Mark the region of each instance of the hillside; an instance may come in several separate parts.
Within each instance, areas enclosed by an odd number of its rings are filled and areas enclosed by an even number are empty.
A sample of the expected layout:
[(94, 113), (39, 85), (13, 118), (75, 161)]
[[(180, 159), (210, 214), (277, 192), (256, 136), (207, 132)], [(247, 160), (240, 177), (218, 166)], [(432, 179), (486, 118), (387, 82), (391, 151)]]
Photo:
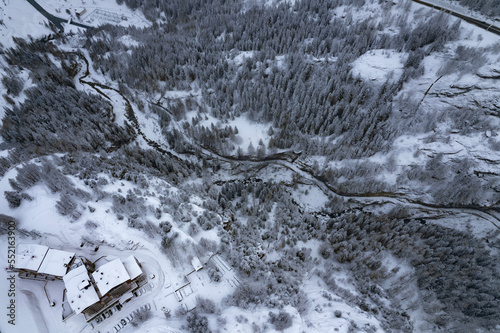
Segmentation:
[[(218, 0), (160, 1), (151, 0), (73, 1), (46, 0), (38, 2), (51, 14), (88, 25), (87, 29), (63, 23), (63, 31), (53, 26), (27, 2), (3, 2), (2, 11), (0, 182), (0, 242), (2, 267), (8, 267), (9, 232), (15, 235), (15, 244), (32, 243), (74, 252), (96, 262), (135, 255), (147, 274), (147, 285), (109, 314), (86, 322), (81, 314), (62, 321), (64, 283), (60, 281), (44, 282), (15, 278), (16, 325), (0, 320), (0, 332), (500, 332), (500, 271), (498, 266), (500, 243), (500, 36), (447, 14), (410, 1), (345, 0), (263, 1)], [(493, 20), (500, 9), (494, 2), (441, 1), (475, 17)], [(10, 271), (5, 270), (0, 280), (0, 293), (8, 296)], [(0, 302), (7, 308), (11, 295)]]

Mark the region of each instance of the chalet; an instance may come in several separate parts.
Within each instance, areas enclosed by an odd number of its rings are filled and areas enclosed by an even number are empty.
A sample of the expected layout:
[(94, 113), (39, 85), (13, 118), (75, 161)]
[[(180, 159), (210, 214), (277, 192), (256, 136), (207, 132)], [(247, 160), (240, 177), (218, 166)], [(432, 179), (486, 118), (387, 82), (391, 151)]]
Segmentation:
[(44, 274), (47, 276), (52, 276), (58, 279), (62, 280), (63, 276), (67, 273), (71, 264), (75, 259), (75, 253), (54, 249), (49, 249), (46, 254), (44, 259), (38, 271), (39, 274)]
[(99, 297), (94, 285), (92, 282), (85, 265), (81, 265), (67, 273), (63, 278), (63, 280), (65, 285), (67, 298), (70, 306), (74, 313), (78, 314), (83, 312), (93, 305), (99, 302)]
[[(122, 304), (134, 297), (133, 292), (138, 289), (143, 281), (145, 281), (145, 275), (140, 264), (134, 256), (130, 256), (123, 260), (118, 258), (104, 264), (91, 273), (85, 269), (88, 278), (82, 275), (76, 279), (77, 283), (73, 283), (70, 277), (67, 284), (64, 279), (70, 306), (76, 314), (83, 313), (88, 322), (110, 307), (118, 303)], [(84, 290), (93, 296), (80, 297), (87, 301), (82, 303), (74, 302), (73, 295), (83, 295)], [(70, 271), (67, 276), (74, 272)]]
[(20, 244), (17, 246), (16, 257), (16, 263), (14, 271), (19, 272), (19, 277), (38, 280), (62, 280), (64, 275), (68, 272), (70, 267), (75, 259), (75, 253), (53, 249), (49, 249), (47, 246), (35, 244)]
[[(88, 322), (114, 305), (123, 304), (127, 302), (133, 297), (136, 290), (146, 282), (146, 277), (138, 260), (132, 255), (124, 259), (116, 258), (96, 268), (95, 264), (84, 257), (76, 257), (75, 253), (48, 248), (47, 246), (35, 244), (19, 244), (16, 253), (16, 264), (14, 271), (19, 272), (19, 277), (44, 281), (49, 280), (63, 280), (65, 289), (63, 299), (63, 319), (69, 318), (70, 315), (82, 313)], [(65, 308), (64, 303), (70, 306)]]

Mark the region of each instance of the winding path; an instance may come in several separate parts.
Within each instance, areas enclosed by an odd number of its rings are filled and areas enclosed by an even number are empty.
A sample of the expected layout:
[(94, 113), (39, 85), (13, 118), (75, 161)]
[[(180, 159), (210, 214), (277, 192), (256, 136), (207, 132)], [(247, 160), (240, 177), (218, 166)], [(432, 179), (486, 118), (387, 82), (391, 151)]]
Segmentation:
[[(221, 155), (203, 146), (197, 144), (185, 137), (186, 141), (195, 146), (196, 151), (184, 152), (184, 154), (193, 154), (197, 153), (206, 158), (232, 164), (247, 165), (261, 169), (269, 165), (280, 166), (289, 170), (307, 180), (322, 190), (326, 195), (333, 194), (345, 198), (352, 198), (365, 205), (372, 204), (389, 204), (396, 205), (401, 204), (414, 209), (418, 209), (422, 211), (427, 211), (431, 210), (435, 212), (464, 213), (476, 216), (489, 222), (498, 229), (500, 229), (500, 220), (496, 215), (492, 214), (493, 208), (474, 205), (441, 205), (423, 202), (415, 199), (408, 198), (404, 194), (384, 192), (382, 193), (348, 193), (335, 188), (325, 179), (320, 175), (315, 174), (310, 166), (298, 159), (300, 153), (290, 152), (292, 151), (270, 155), (260, 158), (249, 156), (244, 156), (238, 157)], [(129, 100), (118, 90), (103, 84), (85, 80), (89, 75), (89, 60), (81, 53), (73, 52), (85, 62), (86, 68), (84, 75), (79, 78), (80, 83), (87, 85), (91, 87), (106, 98), (110, 100), (111, 98), (104, 93), (101, 89), (106, 89), (114, 91), (122, 97), (126, 104), (126, 117), (133, 125), (136, 130), (151, 147), (161, 153), (166, 154), (176, 159), (180, 159), (178, 156), (163, 148), (155, 141), (148, 138), (141, 129), (133, 108)], [(166, 108), (162, 107), (167, 112), (169, 112)]]

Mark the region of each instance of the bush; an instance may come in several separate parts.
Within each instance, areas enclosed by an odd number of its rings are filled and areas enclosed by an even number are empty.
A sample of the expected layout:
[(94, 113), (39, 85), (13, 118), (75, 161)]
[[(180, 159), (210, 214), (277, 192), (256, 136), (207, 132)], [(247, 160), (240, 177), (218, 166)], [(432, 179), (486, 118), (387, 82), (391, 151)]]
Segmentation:
[(163, 236), (161, 244), (164, 250), (170, 248), (174, 241), (179, 235), (178, 233), (174, 233), (170, 236)]
[(81, 214), (77, 209), (77, 204), (71, 197), (68, 193), (62, 193), (59, 201), (57, 201), (56, 206), (58, 213), (64, 216), (69, 216), (75, 219), (80, 218)]
[(9, 74), (11, 75), (7, 75), (2, 78), (2, 82), (7, 90), (7, 94), (12, 94), (15, 98), (19, 95), (22, 90), (24, 86), (24, 84), (17, 76), (12, 73)]
[(203, 316), (200, 316), (195, 312), (192, 313), (187, 316), (187, 320), (189, 332), (194, 333), (210, 333), (213, 332), (209, 329), (208, 322), (207, 318)]
[(17, 229), (17, 225), (18, 223), (16, 219), (10, 216), (2, 214), (0, 214), (0, 235), (3, 235), (8, 233), (10, 227), (11, 231), (13, 226), (16, 230)]
[(196, 297), (197, 303), (197, 309), (202, 312), (212, 314), (217, 312), (217, 307), (215, 303), (215, 302), (210, 299), (201, 297)]
[(213, 268), (209, 268), (208, 273), (211, 280), (211, 281), (216, 282), (220, 282), (222, 275), (218, 270)]
[(9, 204), (9, 207), (13, 209), (19, 207), (21, 203), (21, 197), (19, 193), (14, 191), (5, 191), (4, 193), (5, 197)]
[(247, 309), (253, 304), (257, 305), (263, 303), (266, 297), (267, 297), (266, 292), (263, 286), (254, 286), (247, 284), (241, 284), (236, 288), (231, 296), (227, 300), (230, 305), (236, 306), (245, 309)]
[(144, 306), (134, 312), (134, 316), (131, 322), (132, 326), (136, 327), (140, 325), (142, 323), (148, 320), (151, 316), (151, 309), (147, 307)]
[(275, 329), (279, 331), (282, 331), (292, 326), (292, 318), (290, 314), (284, 311), (281, 311), (276, 315), (270, 311), (269, 316), (269, 322), (274, 325)]

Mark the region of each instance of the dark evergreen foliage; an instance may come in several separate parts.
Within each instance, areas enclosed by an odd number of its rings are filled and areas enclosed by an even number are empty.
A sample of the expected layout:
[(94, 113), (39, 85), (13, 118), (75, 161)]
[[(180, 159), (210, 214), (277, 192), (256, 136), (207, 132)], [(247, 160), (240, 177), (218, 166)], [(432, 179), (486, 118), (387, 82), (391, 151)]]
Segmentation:
[[(60, 214), (77, 220), (91, 201), (109, 200), (117, 219), (157, 240), (165, 254), (172, 255), (182, 243), (179, 229), (194, 235), (213, 228), (221, 238), (220, 244), (201, 238), (197, 250), (223, 254), (244, 281), (225, 302), (238, 307), (266, 306), (274, 309), (268, 319), (277, 331), (290, 327), (293, 319), (282, 307), (289, 304), (302, 313), (308, 309), (308, 297), (300, 287), (313, 268), (324, 284), (348, 303), (378, 317), (386, 331), (413, 331), (413, 322), (400, 303), (403, 284), (416, 285), (422, 294), (416, 296), (429, 317), (443, 330), (453, 330), (454, 326), (494, 329), (500, 314), (500, 293), (497, 255), (472, 235), (408, 218), (409, 208), (401, 204), (386, 214), (373, 215), (336, 196), (320, 211), (306, 211), (296, 201), (297, 172), (289, 182), (264, 180), (249, 175), (266, 167), (265, 155), (279, 148), (301, 149), (303, 156), (320, 155), (328, 160), (367, 157), (379, 152), (387, 153), (396, 135), (430, 132), (438, 122), (449, 122), (462, 135), (494, 129), (478, 108), (446, 109), (431, 115), (400, 95), (401, 88), (424, 73), (424, 58), (458, 37), (460, 22), (451, 24), (444, 14), (415, 17), (415, 27), (407, 23), (412, 19), (405, 15), (394, 22), (395, 32), (389, 33), (383, 23), (337, 16), (334, 9), (341, 5), (364, 6), (365, 0), (307, 0), (268, 6), (231, 0), (117, 0), (133, 9), (140, 9), (156, 23), (146, 29), (103, 26), (85, 33), (85, 44), (96, 70), (112, 80), (137, 111), (156, 115), (167, 146), (144, 149), (133, 143), (137, 133), (129, 124), (116, 124), (113, 108), (101, 95), (83, 92), (74, 85), (81, 68), (76, 54), (64, 53), (51, 42), (15, 39), (17, 46), (5, 51), (5, 58), (10, 67), (28, 71), (34, 85), (24, 90), (24, 82), (14, 75), (1, 79), (10, 96), (27, 95), (21, 103), (6, 95), (8, 105), (0, 132), (7, 146), (15, 148), (8, 157), (0, 157), (0, 175), (19, 164), (17, 178), (8, 180), (13, 190), (3, 193), (11, 208), (19, 207), (23, 199), (31, 200), (24, 191), (41, 182), (60, 197), (55, 206)], [(474, 162), (457, 158), (447, 164), (439, 153), (422, 165), (409, 166), (391, 186), (375, 177), (397, 167), (394, 160), (386, 166), (369, 162), (345, 162), (338, 169), (295, 163), (312, 177), (308, 181), (325, 181), (340, 194), (395, 195), (399, 186), (417, 183), (430, 188), (427, 193), (435, 204), (478, 206), (487, 195), (492, 202), (500, 200), (493, 180), (484, 180), (474, 175)], [(258, 169), (242, 162), (231, 181), (212, 182), (211, 175), (222, 168), (233, 169), (228, 159), (215, 160), (206, 150), (224, 155), (233, 154), (238, 129), (224, 123), (241, 115), (269, 125), (270, 146), (251, 144), (237, 157), (259, 161)], [(401, 78), (374, 84), (352, 75), (352, 62), (365, 53), (379, 48), (408, 53)], [(457, 68), (469, 73), (478, 67), (466, 63), (473, 59), (482, 62), (480, 52), (461, 46), (440, 74), (445, 75)], [(158, 197), (159, 205), (148, 204), (151, 177), (179, 186), (177, 194), (168, 192)], [(395, 283), (388, 283), (398, 270), (388, 271), (383, 261), (390, 255), (414, 269)], [(334, 269), (348, 269), (354, 279), (357, 295), (335, 284)], [(210, 332), (207, 318), (194, 312), (186, 316), (189, 332)], [(133, 190), (106, 193), (102, 187), (111, 182), (126, 180), (136, 185)], [(200, 89), (202, 94), (170, 99), (165, 98), (165, 91)], [(484, 0), (474, 4), (459, 0), (477, 10), (494, 14), (497, 7)], [(217, 306), (210, 300), (198, 298), (199, 312), (217, 314)], [(191, 209), (190, 194), (196, 192), (203, 199), (203, 213)], [(172, 222), (151, 223), (141, 213), (150, 211), (159, 222), (167, 212), (173, 217)], [(207, 267), (210, 278), (216, 282), (224, 278), (214, 265)], [(68, 175), (77, 176), (89, 189), (89, 193), (76, 188)], [(137, 46), (124, 45), (119, 39), (127, 34), (139, 42)], [(310, 240), (320, 243), (318, 255), (305, 245)], [(205, 125), (208, 111), (221, 123)], [(136, 315), (136, 324), (149, 318), (149, 312)], [(0, 231), (6, 222), (11, 218), (0, 215)], [(194, 118), (185, 122), (188, 111), (198, 112)], [(97, 224), (89, 220), (84, 225), (93, 231)], [(44, 155), (51, 156), (28, 163), (21, 162)], [(247, 51), (248, 57), (241, 62), (234, 59)], [(439, 141), (438, 135), (432, 134), (424, 140)], [(192, 179), (203, 175), (202, 186)], [(338, 309), (331, 315), (343, 317)], [(491, 147), (499, 146), (491, 137)], [(392, 2), (379, 5), (389, 8)]]
[(14, 74), (14, 73), (10, 72), (5, 76), (2, 77), (2, 82), (6, 89), (8, 94), (12, 94), (15, 98), (19, 95), (23, 88), (24, 84), (21, 79)]
[(190, 333), (209, 333), (213, 332), (209, 329), (208, 321), (206, 317), (204, 316), (200, 316), (197, 312), (193, 312), (188, 315), (187, 319), (188, 329)]
[(484, 14), (489, 16), (496, 17), (500, 16), (500, 3), (495, 0), (456, 0), (460, 5), (468, 7), (473, 10), (478, 11)]
[[(393, 111), (390, 102), (405, 81), (421, 74), (423, 69), (419, 64), (423, 54), (440, 49), (444, 43), (457, 37), (458, 27), (450, 28), (446, 17), (441, 14), (432, 15), (410, 31), (405, 21), (398, 22), (399, 34), (394, 35), (383, 32), (383, 26), (373, 24), (369, 20), (353, 23), (351, 17), (341, 18), (333, 16), (332, 9), (343, 3), (334, 1), (297, 1), (291, 11), (288, 5), (266, 6), (253, 5), (242, 12), (237, 2), (202, 1), (187, 1), (172, 9), (173, 4), (144, 1), (129, 3), (130, 7), (141, 6), (147, 14), (153, 11), (167, 15), (169, 23), (142, 30), (105, 27), (86, 40), (95, 65), (114, 80), (150, 94), (167, 89), (189, 89), (190, 84), (195, 83), (202, 88), (204, 102), (210, 107), (213, 115), (223, 120), (246, 114), (250, 119), (267, 122), (280, 129), (273, 141), (273, 147), (282, 148), (294, 147), (315, 154), (335, 154), (336, 158), (349, 158), (368, 155), (387, 148), (400, 127), (390, 120)], [(381, 89), (352, 76), (350, 63), (368, 50), (381, 48), (406, 49), (412, 52), (400, 82), (388, 83)], [(208, 148), (225, 153), (233, 149), (226, 129), (189, 128), (189, 135)], [(143, 42), (142, 46), (132, 47), (130, 54), (122, 52), (129, 48), (118, 42), (118, 38), (127, 33)], [(342, 136), (334, 146), (327, 141), (320, 145), (311, 145), (310, 136)], [(254, 52), (239, 66), (230, 60), (240, 51)], [(170, 146), (180, 140), (169, 138)], [(324, 57), (324, 61), (314, 62), (315, 57)], [(110, 42), (102, 46), (103, 38)]]
[[(378, 261), (381, 257), (372, 255), (386, 249), (397, 257), (407, 260), (415, 269), (415, 274), (420, 290), (435, 295), (440, 302), (443, 311), (450, 315), (456, 314), (440, 324), (443, 326), (455, 324), (459, 322), (465, 323), (476, 320), (483, 327), (495, 327), (500, 309), (500, 277), (496, 266), (493, 262), (494, 258), (481, 242), (469, 234), (430, 223), (413, 220), (389, 219), (385, 216), (369, 216), (361, 214), (343, 216), (334, 222), (328, 237), (328, 241), (333, 251), (334, 257), (339, 262), (348, 264), (358, 277), (360, 283), (366, 280), (376, 284), (381, 283), (387, 273)], [(377, 296), (372, 291), (370, 295), (373, 301)]]
[(282, 331), (292, 326), (292, 319), (289, 313), (288, 313), (284, 311), (280, 311), (277, 315), (272, 312), (269, 313), (269, 322), (274, 325), (275, 329), (279, 331)]
[(21, 204), (21, 196), (18, 192), (12, 191), (5, 191), (4, 193), (5, 197), (9, 204), (9, 207), (12, 208), (16, 208), (20, 206)]
[(14, 232), (17, 230), (18, 226), (18, 221), (13, 217), (4, 214), (0, 214), (0, 235), (4, 235), (8, 234), (9, 230)]
[[(70, 74), (77, 66), (74, 55), (61, 52), (50, 43), (35, 41), (28, 42), (18, 39), (16, 47), (7, 50), (5, 56), (10, 66), (18, 66), (28, 69), (32, 79), (37, 85), (25, 90), (26, 100), (20, 105), (15, 105), (7, 109), (0, 132), (5, 141), (15, 146), (19, 145), (38, 154), (46, 152), (89, 151), (95, 151), (118, 146), (131, 141), (135, 134), (133, 129), (128, 125), (120, 126), (114, 123), (114, 115), (111, 105), (100, 96), (90, 95), (75, 88), (73, 78)], [(61, 69), (48, 57), (51, 56), (60, 61)]]

